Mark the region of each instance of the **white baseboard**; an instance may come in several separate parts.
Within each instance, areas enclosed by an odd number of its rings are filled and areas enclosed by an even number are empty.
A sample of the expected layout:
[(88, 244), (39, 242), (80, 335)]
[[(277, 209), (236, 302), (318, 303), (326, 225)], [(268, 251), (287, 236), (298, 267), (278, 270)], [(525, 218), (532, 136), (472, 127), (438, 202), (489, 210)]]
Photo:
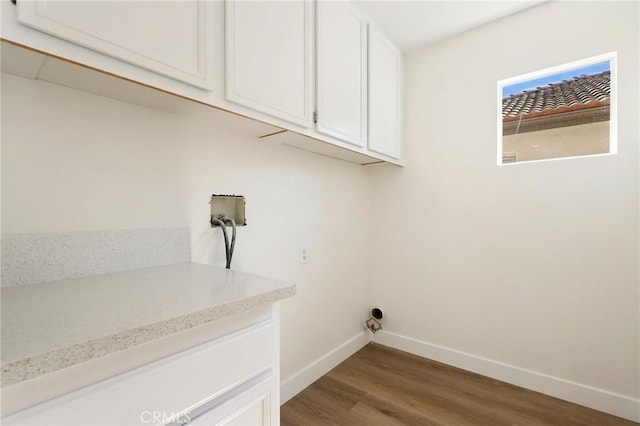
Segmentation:
[(452, 349), (418, 340), (387, 331), (381, 331), (375, 334), (373, 341), (377, 343), (460, 368), (558, 398), (634, 421), (640, 423), (640, 400), (630, 397), (555, 377)]
[(281, 405), (283, 404), (342, 362), (369, 343), (371, 340), (371, 332), (364, 331), (345, 342), (335, 349), (319, 358), (290, 377), (282, 381), (280, 388)]

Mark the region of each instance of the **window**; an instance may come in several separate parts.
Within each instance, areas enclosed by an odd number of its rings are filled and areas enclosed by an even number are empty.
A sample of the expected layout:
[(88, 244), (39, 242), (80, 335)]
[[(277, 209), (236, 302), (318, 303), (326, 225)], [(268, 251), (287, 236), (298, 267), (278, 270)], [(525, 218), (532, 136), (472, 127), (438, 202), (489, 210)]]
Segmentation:
[(498, 165), (564, 158), (610, 154), (616, 153), (615, 75), (616, 53), (603, 55), (503, 80), (498, 82)]

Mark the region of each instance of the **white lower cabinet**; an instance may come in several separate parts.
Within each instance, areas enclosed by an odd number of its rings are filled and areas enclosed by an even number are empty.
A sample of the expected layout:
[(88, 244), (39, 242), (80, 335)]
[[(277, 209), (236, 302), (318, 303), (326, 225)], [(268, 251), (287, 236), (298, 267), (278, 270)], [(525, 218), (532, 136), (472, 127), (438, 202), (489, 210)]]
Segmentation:
[(176, 424), (211, 425), (275, 425), (279, 421), (277, 324), (272, 318), (223, 336), (208, 342), (118, 375), (11, 415), (2, 419), (3, 425), (137, 425), (152, 424), (157, 425)]

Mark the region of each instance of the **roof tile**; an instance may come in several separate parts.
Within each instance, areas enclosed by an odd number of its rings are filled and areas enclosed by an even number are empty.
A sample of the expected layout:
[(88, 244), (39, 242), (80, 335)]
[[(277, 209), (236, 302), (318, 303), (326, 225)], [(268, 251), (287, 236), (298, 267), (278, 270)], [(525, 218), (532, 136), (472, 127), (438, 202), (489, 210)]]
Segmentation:
[(517, 119), (524, 119), (576, 110), (609, 105), (610, 99), (610, 70), (596, 74), (578, 76), (570, 79), (529, 90), (503, 98), (502, 103), (502, 113), (503, 121), (509, 121)]

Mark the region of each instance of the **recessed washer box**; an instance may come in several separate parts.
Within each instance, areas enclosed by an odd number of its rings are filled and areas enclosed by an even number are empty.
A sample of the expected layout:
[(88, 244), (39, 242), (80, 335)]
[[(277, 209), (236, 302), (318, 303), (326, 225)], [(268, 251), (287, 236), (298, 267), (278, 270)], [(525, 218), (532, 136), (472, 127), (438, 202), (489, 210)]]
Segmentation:
[(246, 226), (245, 206), (246, 204), (244, 196), (238, 195), (219, 195), (213, 194), (210, 201), (211, 211), (211, 222), (216, 218), (226, 217), (234, 220), (237, 226)]

